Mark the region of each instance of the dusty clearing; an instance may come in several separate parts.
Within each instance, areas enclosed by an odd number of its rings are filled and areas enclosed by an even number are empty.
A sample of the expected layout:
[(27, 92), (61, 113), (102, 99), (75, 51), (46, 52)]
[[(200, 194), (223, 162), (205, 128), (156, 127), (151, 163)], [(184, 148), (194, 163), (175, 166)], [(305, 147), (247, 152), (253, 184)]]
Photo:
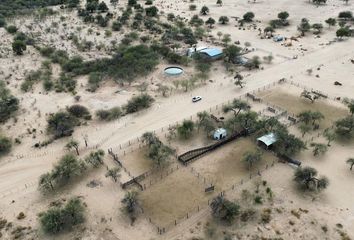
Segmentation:
[(229, 189), (234, 185), (239, 186), (242, 179), (245, 183), (249, 178), (250, 174), (255, 175), (260, 171), (264, 170), (268, 164), (269, 168), (272, 163), (277, 161), (276, 157), (271, 153), (263, 150), (262, 160), (254, 165), (249, 171), (248, 166), (245, 162), (242, 161), (243, 154), (249, 151), (254, 151), (258, 149), (253, 139), (249, 138), (241, 138), (199, 159), (192, 164), (191, 167), (202, 176), (206, 178), (208, 182), (215, 184), (217, 191)]
[(204, 186), (191, 172), (189, 168), (181, 168), (174, 172), (159, 182), (149, 187), (141, 193), (141, 199), (145, 214), (158, 226), (162, 227), (169, 226), (174, 223), (174, 220), (178, 220), (187, 216), (187, 213), (194, 213), (198, 210), (198, 206), (201, 208), (207, 206), (209, 194), (204, 193)]

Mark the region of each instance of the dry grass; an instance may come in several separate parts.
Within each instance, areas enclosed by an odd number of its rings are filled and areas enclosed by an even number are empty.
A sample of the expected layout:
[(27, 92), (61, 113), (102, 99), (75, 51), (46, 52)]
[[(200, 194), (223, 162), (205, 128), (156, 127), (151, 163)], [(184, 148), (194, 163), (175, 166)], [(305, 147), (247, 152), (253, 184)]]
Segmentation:
[(147, 152), (148, 150), (146, 146), (140, 149), (139, 149), (127, 154), (120, 159), (122, 163), (133, 176), (136, 176), (150, 170), (153, 166), (153, 161), (148, 158), (147, 156)]
[(195, 130), (192, 135), (189, 139), (182, 139), (178, 137), (172, 140), (171, 141), (171, 146), (176, 149), (177, 153), (177, 154), (181, 154), (190, 150), (202, 147), (207, 146), (215, 142), (215, 141), (210, 138), (207, 137), (205, 132), (201, 129), (199, 131)]
[(182, 168), (179, 170), (174, 172), (164, 179), (141, 193), (141, 199), (145, 214), (153, 220), (157, 224), (162, 227), (172, 223), (181, 218), (186, 217), (187, 213), (194, 212), (197, 210), (198, 206), (204, 207), (207, 203), (209, 195), (204, 193), (204, 187), (195, 176), (194, 177), (188, 168)]
[[(224, 190), (231, 187), (234, 184), (241, 182), (239, 181), (248, 179), (250, 172), (247, 165), (242, 160), (244, 153), (248, 151), (255, 151), (257, 147), (254, 141), (250, 138), (241, 138), (213, 152), (194, 162), (191, 166), (199, 173), (210, 181), (215, 184), (217, 190)], [(264, 169), (267, 163), (269, 165), (277, 159), (272, 153), (263, 150), (262, 160), (251, 168), (251, 174), (256, 174), (258, 170)]]
[(325, 129), (331, 127), (335, 121), (339, 119), (348, 114), (348, 111), (344, 107), (342, 108), (330, 103), (330, 100), (319, 99), (313, 103), (306, 99), (300, 97), (301, 91), (298, 91), (298, 95), (289, 92), (284, 89), (273, 89), (273, 90), (261, 93), (260, 96), (263, 96), (263, 100), (272, 104), (280, 107), (285, 109), (291, 113), (296, 115), (303, 111), (309, 110), (314, 111), (318, 111), (322, 113), (325, 117), (320, 123), (320, 129)]

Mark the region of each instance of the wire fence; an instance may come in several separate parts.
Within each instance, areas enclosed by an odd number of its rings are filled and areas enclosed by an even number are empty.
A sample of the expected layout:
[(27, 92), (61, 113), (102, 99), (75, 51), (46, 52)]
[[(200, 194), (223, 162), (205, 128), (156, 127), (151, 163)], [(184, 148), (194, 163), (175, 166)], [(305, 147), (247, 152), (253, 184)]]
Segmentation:
[(214, 197), (218, 195), (222, 196), (226, 194), (232, 196), (240, 190), (244, 189), (245, 185), (249, 183), (254, 179), (261, 176), (268, 170), (274, 167), (276, 163), (274, 160), (272, 163), (268, 164), (262, 169), (258, 170), (256, 174), (249, 174), (249, 176), (240, 180), (236, 182), (230, 187), (220, 191), (218, 194), (211, 194), (212, 197), (206, 201), (200, 203), (185, 213), (183, 217), (177, 218), (163, 225), (156, 222), (152, 218), (145, 214), (145, 216), (148, 220), (156, 229), (159, 234), (163, 234), (172, 229), (178, 225), (189, 219), (193, 217), (198, 213), (208, 211), (211, 203)]

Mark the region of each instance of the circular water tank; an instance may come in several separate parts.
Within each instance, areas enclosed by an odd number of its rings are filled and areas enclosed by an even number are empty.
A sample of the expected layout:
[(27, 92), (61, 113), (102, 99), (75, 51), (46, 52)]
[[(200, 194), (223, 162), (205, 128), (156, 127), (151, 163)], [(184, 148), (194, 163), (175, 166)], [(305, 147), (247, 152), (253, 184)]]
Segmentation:
[(176, 76), (181, 74), (183, 73), (183, 69), (179, 67), (167, 67), (169, 68), (165, 68), (164, 73), (165, 71), (165, 74), (172, 76)]

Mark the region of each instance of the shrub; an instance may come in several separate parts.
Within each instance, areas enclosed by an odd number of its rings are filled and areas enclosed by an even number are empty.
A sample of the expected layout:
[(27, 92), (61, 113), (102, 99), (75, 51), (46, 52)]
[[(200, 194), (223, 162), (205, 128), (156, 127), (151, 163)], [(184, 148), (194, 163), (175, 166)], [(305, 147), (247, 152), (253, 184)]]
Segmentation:
[(13, 34), (17, 32), (18, 28), (16, 26), (12, 25), (8, 26), (7, 25), (6, 29), (8, 33)]
[(12, 44), (12, 48), (15, 54), (17, 55), (21, 55), (23, 54), (23, 50), (24, 52), (27, 48), (25, 42), (20, 40), (15, 40)]
[(71, 115), (76, 117), (79, 118), (83, 118), (87, 120), (89, 120), (91, 119), (91, 115), (89, 111), (86, 107), (76, 104), (78, 105), (73, 105), (68, 108), (67, 110)]
[(67, 203), (65, 207), (55, 207), (50, 209), (45, 212), (41, 213), (40, 220), (41, 225), (44, 231), (49, 234), (55, 234), (65, 230), (71, 230), (73, 226), (84, 222), (85, 218), (84, 217), (84, 213), (85, 209), (83, 204), (81, 200), (77, 198), (73, 198)]
[(158, 11), (159, 11), (157, 7), (153, 6), (146, 8), (145, 9), (146, 16), (151, 17), (156, 17), (158, 13)]
[(55, 88), (56, 92), (72, 92), (75, 90), (77, 82), (72, 76), (72, 75), (62, 73), (59, 78), (56, 82), (55, 84)]
[(13, 113), (17, 111), (19, 107), (19, 100), (11, 94), (9, 90), (5, 87), (5, 83), (2, 81), (0, 81), (0, 123), (2, 123), (8, 120), (13, 114)]
[(8, 138), (4, 136), (1, 136), (0, 134), (0, 156), (5, 154), (9, 152), (11, 150), (12, 146), (12, 141)]
[(197, 7), (196, 5), (192, 4), (190, 5), (189, 6), (189, 10), (191, 11), (195, 11)]
[(182, 124), (183, 125), (178, 126), (177, 131), (180, 136), (186, 139), (190, 137), (191, 136), (194, 129), (194, 122), (190, 120), (184, 120)]
[(142, 94), (139, 96), (132, 97), (124, 107), (126, 113), (132, 113), (137, 112), (143, 109), (148, 108), (149, 108), (154, 101), (154, 100), (150, 95), (146, 94)]
[(236, 216), (240, 215), (240, 207), (237, 203), (232, 202), (225, 198), (221, 196), (217, 196), (219, 197), (214, 198), (210, 205), (212, 212), (213, 216), (218, 219), (224, 221), (228, 223), (232, 223)]
[(54, 138), (59, 138), (67, 136), (71, 136), (74, 130), (74, 127), (78, 125), (79, 123), (78, 119), (73, 116), (69, 113), (65, 112), (59, 112), (50, 116), (48, 120), (47, 119), (48, 124), (47, 128), (48, 132), (54, 136)]
[(108, 110), (98, 110), (96, 113), (96, 115), (100, 120), (109, 121), (115, 120), (121, 117), (123, 113), (120, 107), (114, 107)]
[(247, 22), (252, 22), (254, 17), (255, 17), (254, 13), (252, 12), (248, 12), (243, 15), (243, 20)]

